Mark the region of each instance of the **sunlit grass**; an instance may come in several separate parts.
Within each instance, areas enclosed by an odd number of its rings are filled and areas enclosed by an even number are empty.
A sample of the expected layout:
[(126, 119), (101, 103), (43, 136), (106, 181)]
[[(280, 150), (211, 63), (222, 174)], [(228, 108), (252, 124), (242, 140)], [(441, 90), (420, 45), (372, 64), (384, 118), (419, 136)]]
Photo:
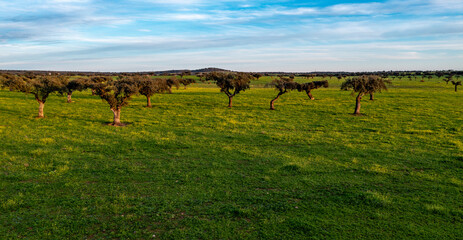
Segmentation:
[(112, 120), (112, 113), (106, 103), (88, 92), (74, 93), (72, 104), (65, 104), (65, 97), (52, 96), (45, 104), (45, 119), (35, 119), (38, 105), (31, 95), (0, 90), (0, 201), (0, 235), (7, 239), (112, 238), (126, 239), (171, 238), (179, 239), (308, 238), (427, 239), (445, 238), (455, 239), (463, 235), (462, 185), (463, 179), (463, 125), (462, 92), (455, 93), (451, 86), (437, 80), (422, 82), (404, 80), (395, 82), (387, 91), (376, 95), (376, 101), (362, 100), (361, 117), (352, 116), (355, 99), (347, 92), (338, 90), (341, 81), (332, 79), (330, 88), (313, 90), (314, 101), (296, 91), (283, 95), (275, 104), (276, 110), (269, 111), (269, 102), (278, 93), (270, 88), (252, 88), (235, 96), (233, 109), (227, 109), (227, 97), (216, 88), (199, 84), (167, 94), (156, 95), (152, 98), (153, 108), (145, 108), (145, 97), (137, 96), (122, 110), (121, 121), (130, 124), (126, 127), (114, 127), (105, 125)]

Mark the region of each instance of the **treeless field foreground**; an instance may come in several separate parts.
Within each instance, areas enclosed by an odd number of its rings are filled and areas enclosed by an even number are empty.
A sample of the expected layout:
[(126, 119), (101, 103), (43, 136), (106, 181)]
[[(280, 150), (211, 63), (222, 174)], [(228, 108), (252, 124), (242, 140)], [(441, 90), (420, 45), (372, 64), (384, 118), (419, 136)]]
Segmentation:
[(375, 101), (362, 100), (361, 116), (353, 116), (356, 96), (340, 89), (342, 81), (333, 79), (327, 88), (313, 90), (314, 100), (310, 100), (305, 92), (294, 91), (279, 98), (274, 111), (269, 111), (269, 103), (279, 93), (273, 89), (254, 86), (234, 97), (233, 108), (227, 108), (228, 97), (217, 88), (206, 84), (174, 89), (172, 94), (156, 94), (151, 97), (152, 108), (146, 108), (146, 96), (136, 96), (122, 109), (121, 122), (129, 124), (124, 127), (108, 126), (113, 117), (108, 105), (88, 90), (73, 93), (72, 103), (66, 104), (66, 97), (48, 96), (45, 118), (37, 119), (37, 102), (32, 95), (0, 89), (0, 236), (4, 239), (269, 239), (455, 239), (463, 237), (463, 94), (441, 80), (432, 79), (424, 81), (394, 80), (387, 90), (375, 95)]

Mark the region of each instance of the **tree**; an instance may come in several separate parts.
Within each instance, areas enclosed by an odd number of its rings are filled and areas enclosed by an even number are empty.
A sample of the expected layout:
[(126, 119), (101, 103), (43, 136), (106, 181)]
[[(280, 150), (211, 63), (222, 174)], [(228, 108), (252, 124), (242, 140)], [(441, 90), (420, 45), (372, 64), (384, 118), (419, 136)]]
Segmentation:
[(452, 80), (451, 82), (455, 87), (455, 92), (457, 92), (457, 87), (460, 85), (462, 85), (461, 81), (456, 81)]
[(196, 74), (196, 75), (202, 83), (203, 81), (204, 83), (204, 79), (206, 74), (205, 74), (201, 72), (199, 73)]
[(9, 88), (10, 92), (11, 91), (15, 90), (11, 87), (15, 80), (16, 82), (16, 75), (8, 74), (3, 74), (1, 75), (0, 76), (0, 88), (5, 87)]
[(4, 85), (8, 87), (12, 90), (23, 92), (27, 94), (33, 94), (39, 105), (38, 115), (37, 118), (44, 118), (44, 109), (45, 103), (49, 95), (56, 92), (60, 91), (64, 86), (66, 81), (66, 77), (60, 76), (34, 76), (36, 77), (30, 75), (26, 76), (16, 76), (14, 75), (6, 81), (4, 81)]
[(176, 86), (177, 90), (179, 88), (180, 84), (179, 80), (174, 76), (165, 80), (168, 87), (168, 93), (171, 94), (172, 92), (172, 86)]
[(184, 85), (184, 89), (185, 89), (188, 87), (186, 86), (196, 82), (194, 79), (190, 78), (183, 78), (179, 80), (179, 83), (183, 85)]
[(75, 79), (68, 81), (67, 82), (60, 91), (60, 92), (68, 94), (67, 95), (67, 103), (71, 103), (72, 101), (72, 95), (74, 91), (82, 91), (86, 89), (88, 85), (87, 81), (89, 80), (82, 78), (77, 78), (79, 79)]
[(258, 79), (263, 76), (261, 73), (252, 73), (252, 75), (256, 80), (260, 80)]
[(274, 79), (270, 85), (272, 85), (276, 88), (275, 89), (279, 91), (277, 95), (274, 99), (271, 100), (270, 105), (270, 110), (275, 110), (274, 103), (275, 101), (279, 99), (280, 96), (288, 92), (289, 91), (294, 90), (300, 88), (300, 84), (297, 83), (292, 81), (292, 79), (283, 77), (279, 77), (279, 79)]
[[(381, 79), (378, 81), (382, 81), (385, 84), (392, 84), (391, 80), (388, 79), (383, 77), (378, 77)], [(369, 93), (370, 97), (369, 99), (370, 101), (374, 101), (374, 93), (375, 93), (374, 91), (370, 91)], [(376, 76), (377, 75), (374, 75), (375, 77), (372, 78), (376, 78)], [(379, 90), (378, 92), (380, 92)]]
[(152, 107), (151, 102), (151, 96), (157, 93), (161, 93), (169, 90), (169, 86), (167, 85), (167, 81), (168, 80), (159, 78), (153, 79), (152, 79), (148, 76), (144, 75), (146, 76), (139, 76), (135, 77), (135, 80), (138, 87), (138, 92), (142, 95), (144, 95), (147, 99), (147, 107), (151, 108)]
[(373, 94), (377, 92), (381, 92), (381, 90), (387, 90), (386, 81), (379, 76), (375, 75), (364, 75), (362, 76), (355, 77), (348, 79), (341, 84), (341, 90), (352, 90), (353, 95), (356, 91), (358, 94), (356, 100), (356, 104), (355, 108), (354, 115), (360, 115), (360, 106), (361, 108), (360, 102), (362, 98), (365, 94)]
[(184, 70), (186, 71), (182, 71), (180, 74), (181, 78), (185, 77), (183, 76), (187, 76), (191, 75), (191, 71), (189, 70)]
[(311, 93), (311, 90), (320, 88), (321, 87), (327, 88), (329, 86), (328, 81), (324, 80), (325, 81), (315, 81), (302, 84), (300, 86), (298, 90), (301, 91), (305, 91), (308, 96), (311, 100), (314, 100), (314, 98)]
[(449, 75), (448, 77), (443, 79), (443, 81), (447, 82), (445, 83), (447, 84), (451, 81), (453, 81), (453, 75)]
[(229, 100), (228, 108), (232, 108), (232, 103), (233, 97), (237, 94), (250, 88), (250, 82), (252, 78), (252, 75), (245, 73), (220, 72), (219, 72), (211, 72), (206, 75), (206, 80), (210, 81), (214, 81), (219, 88), (221, 92), (224, 92), (227, 96)]
[(439, 79), (445, 75), (445, 73), (441, 71), (438, 71), (434, 74), (438, 77), (436, 78)]
[(93, 87), (101, 83), (102, 83), (114, 80), (113, 79), (113, 78), (109, 76), (93, 76), (95, 77), (91, 77), (89, 81), (85, 82), (85, 88), (90, 88), (92, 92), (92, 95), (97, 95), (96, 93), (96, 89)]
[(138, 91), (137, 85), (133, 79), (133, 77), (123, 76), (118, 76), (116, 80), (112, 79), (108, 79), (107, 81), (93, 84), (92, 87), (95, 91), (95, 94), (105, 101), (109, 104), (110, 108), (114, 115), (112, 126), (125, 126), (120, 121), (120, 115), (122, 107), (128, 105), (132, 95), (136, 94)]

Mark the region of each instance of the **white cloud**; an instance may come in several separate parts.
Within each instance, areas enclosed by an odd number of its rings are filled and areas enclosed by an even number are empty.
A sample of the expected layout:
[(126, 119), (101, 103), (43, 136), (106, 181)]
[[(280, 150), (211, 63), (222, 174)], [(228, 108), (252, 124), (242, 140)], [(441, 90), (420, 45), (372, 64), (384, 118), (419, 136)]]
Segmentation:
[(186, 13), (184, 14), (168, 14), (163, 17), (164, 19), (168, 21), (177, 20), (185, 21), (196, 20), (209, 20), (211, 19), (210, 15), (204, 14), (194, 14)]
[[(217, 5), (231, 1), (196, 0), (191, 1), (173, 0), (131, 0), (139, 3), (143, 2), (143, 6), (172, 5), (149, 13), (101, 6), (97, 6), (91, 0), (41, 0), (31, 1), (0, 2), (0, 65), (4, 68), (22, 68), (39, 67), (43, 69), (127, 71), (215, 66), (239, 70), (260, 71), (366, 70), (366, 68), (386, 68), (397, 69), (397, 62), (403, 61), (405, 67), (430, 66), (425, 64), (435, 63), (435, 68), (462, 68), (455, 65), (462, 62), (463, 0), (429, 0), (425, 1), (411, 0), (353, 4), (341, 4), (325, 7), (300, 7), (270, 6), (259, 9), (248, 1), (234, 1), (242, 9), (206, 7), (207, 3)], [(105, 35), (103, 29), (111, 33)], [(106, 30), (113, 26), (114, 31)], [(406, 19), (400, 18), (405, 13)]]

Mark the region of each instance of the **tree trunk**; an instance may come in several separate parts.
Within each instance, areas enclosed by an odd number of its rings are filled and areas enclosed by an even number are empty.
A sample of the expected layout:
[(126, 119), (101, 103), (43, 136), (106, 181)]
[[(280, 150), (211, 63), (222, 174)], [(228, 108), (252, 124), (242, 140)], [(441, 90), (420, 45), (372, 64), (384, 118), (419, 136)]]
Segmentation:
[(370, 93), (370, 99), (368, 99), (373, 101), (374, 100), (374, 96), (373, 93)]
[(112, 110), (114, 114), (113, 121), (113, 125), (118, 126), (122, 125), (121, 124), (120, 119), (120, 114), (121, 110), (119, 109), (110, 109)]
[(271, 100), (270, 105), (270, 110), (275, 110), (274, 106), (274, 102), (278, 99), (279, 99), (280, 96), (284, 94), (284, 92), (279, 92), (277, 96), (273, 99)]
[(147, 106), (145, 107), (151, 108), (152, 107), (151, 102), (150, 96), (146, 96), (147, 98)]
[(72, 93), (73, 92), (67, 94), (67, 103), (71, 103), (72, 101)]
[(42, 101), (38, 101), (39, 103), (39, 109), (37, 118), (44, 118), (44, 110), (43, 112), (44, 108), (44, 104), (46, 104)]
[(314, 100), (314, 98), (311, 93), (310, 91), (306, 91), (308, 96), (310, 99), (310, 100)]
[(356, 98), (356, 105), (354, 113), (354, 115), (360, 115), (360, 106), (361, 108), (360, 102), (362, 98), (363, 94), (361, 93), (360, 92)]
[(169, 87), (168, 89), (168, 93), (171, 94), (172, 94), (172, 87)]
[(229, 103), (228, 108), (232, 108), (232, 102), (233, 96), (228, 96), (229, 98)]
[(456, 83), (455, 85), (455, 92), (457, 92), (457, 89), (458, 85)]

